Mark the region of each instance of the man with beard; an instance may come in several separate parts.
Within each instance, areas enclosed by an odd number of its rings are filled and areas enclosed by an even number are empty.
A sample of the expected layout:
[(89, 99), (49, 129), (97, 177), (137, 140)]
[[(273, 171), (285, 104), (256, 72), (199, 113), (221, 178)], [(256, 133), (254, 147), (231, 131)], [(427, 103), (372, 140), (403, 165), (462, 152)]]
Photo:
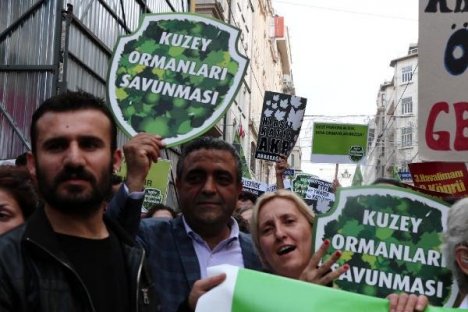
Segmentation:
[[(31, 130), (32, 153), (28, 154), (28, 168), (44, 201), (44, 207), (36, 211), (26, 223), (0, 238), (0, 311), (156, 311), (156, 303), (153, 297), (152, 283), (144, 265), (145, 253), (122, 229), (102, 215), (111, 189), (111, 175), (120, 165), (121, 153), (116, 147), (116, 125), (110, 112), (102, 100), (84, 92), (68, 92), (46, 100), (33, 114)], [(129, 176), (125, 186), (130, 193), (142, 190), (146, 170), (159, 156), (159, 150), (162, 146), (159, 136), (140, 135), (134, 139), (139, 147), (138, 153), (129, 164)]]

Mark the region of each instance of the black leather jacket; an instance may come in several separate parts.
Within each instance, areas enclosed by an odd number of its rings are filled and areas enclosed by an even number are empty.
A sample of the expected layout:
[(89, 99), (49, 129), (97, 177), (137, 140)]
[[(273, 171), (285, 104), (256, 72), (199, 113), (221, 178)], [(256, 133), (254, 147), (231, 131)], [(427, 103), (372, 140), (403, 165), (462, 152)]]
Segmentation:
[[(29, 311), (95, 311), (87, 289), (71, 264), (60, 250), (52, 228), (42, 208), (38, 209), (30, 218), (27, 223), (7, 233), (0, 237), (0, 311), (24, 312)], [(105, 218), (106, 225), (115, 233), (121, 242), (124, 253), (129, 274), (129, 283), (128, 287), (131, 292), (131, 311), (157, 311), (157, 303), (154, 297), (154, 291), (149, 272), (144, 264), (145, 260), (145, 253), (143, 249), (135, 244), (119, 226)]]

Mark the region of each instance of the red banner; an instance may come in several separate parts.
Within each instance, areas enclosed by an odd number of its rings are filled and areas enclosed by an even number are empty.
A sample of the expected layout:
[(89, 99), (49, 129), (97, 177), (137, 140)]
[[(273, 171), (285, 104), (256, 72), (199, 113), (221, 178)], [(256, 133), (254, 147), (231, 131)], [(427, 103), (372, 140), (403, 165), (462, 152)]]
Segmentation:
[(463, 196), (468, 194), (468, 172), (465, 163), (459, 162), (452, 163), (444, 162), (426, 162), (422, 163), (413, 163), (408, 165), (413, 179), (414, 185), (423, 189), (459, 196)]

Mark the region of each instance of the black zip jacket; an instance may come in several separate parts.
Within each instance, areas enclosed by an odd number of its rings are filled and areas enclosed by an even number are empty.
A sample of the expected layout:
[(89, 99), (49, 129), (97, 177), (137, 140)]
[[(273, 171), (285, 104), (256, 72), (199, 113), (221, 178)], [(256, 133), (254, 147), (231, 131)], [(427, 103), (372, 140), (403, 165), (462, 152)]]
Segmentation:
[[(95, 311), (87, 289), (69, 261), (60, 249), (54, 233), (43, 209), (37, 209), (26, 223), (0, 237), (0, 312), (24, 312), (35, 311), (54, 312)], [(150, 276), (145, 264), (145, 252), (116, 224), (104, 217), (106, 225), (115, 233), (122, 245), (129, 278), (130, 302), (131, 312), (157, 311), (157, 303), (154, 297), (154, 291)]]

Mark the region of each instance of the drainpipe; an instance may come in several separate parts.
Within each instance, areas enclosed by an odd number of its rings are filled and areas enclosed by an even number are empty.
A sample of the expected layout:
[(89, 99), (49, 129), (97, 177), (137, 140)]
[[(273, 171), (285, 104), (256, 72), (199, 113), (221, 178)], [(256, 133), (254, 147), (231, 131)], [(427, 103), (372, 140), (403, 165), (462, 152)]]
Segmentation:
[[(223, 140), (226, 141), (227, 123), (227, 114), (229, 113), (229, 109), (228, 109), (225, 114), (223, 120)], [(231, 24), (231, 18), (232, 12), (231, 8), (232, 2), (231, 0), (228, 0), (228, 24)]]

